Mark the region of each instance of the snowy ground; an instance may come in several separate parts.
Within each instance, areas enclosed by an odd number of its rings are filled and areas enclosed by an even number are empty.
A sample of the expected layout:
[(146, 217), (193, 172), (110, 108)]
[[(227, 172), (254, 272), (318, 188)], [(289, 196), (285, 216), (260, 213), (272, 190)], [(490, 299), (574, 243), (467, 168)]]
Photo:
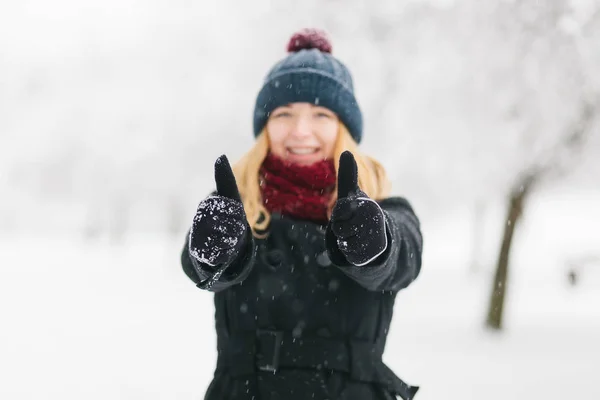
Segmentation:
[[(0, 399), (33, 399), (141, 399), (201, 399), (212, 374), (215, 361), (212, 296), (195, 288), (181, 272), (178, 261), (180, 241), (140, 238), (120, 246), (56, 238), (0, 239)], [(469, 249), (461, 245), (467, 228), (449, 236), (446, 227), (459, 221), (460, 217), (423, 225), (429, 231), (424, 270), (416, 284), (399, 295), (385, 360), (405, 380), (423, 387), (417, 400), (600, 399), (600, 386), (595, 383), (600, 364), (600, 264), (583, 270), (580, 286), (567, 286), (565, 256), (599, 248), (597, 233), (576, 228), (599, 218), (593, 202), (587, 202), (586, 211), (578, 219), (572, 210), (570, 219), (557, 213), (559, 235), (550, 235), (544, 222), (561, 206), (554, 201), (539, 202), (519, 233), (523, 239), (516, 251), (507, 309), (506, 332), (494, 335), (482, 329), (491, 276), (487, 267), (471, 273), (465, 261)], [(556, 247), (569, 242), (580, 243), (582, 249)]]

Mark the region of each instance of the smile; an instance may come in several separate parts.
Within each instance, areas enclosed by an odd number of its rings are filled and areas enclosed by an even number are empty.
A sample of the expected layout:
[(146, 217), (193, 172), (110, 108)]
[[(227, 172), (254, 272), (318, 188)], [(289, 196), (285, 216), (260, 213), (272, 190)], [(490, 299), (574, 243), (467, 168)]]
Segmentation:
[(320, 149), (316, 148), (287, 148), (288, 152), (298, 155), (305, 155), (317, 153), (316, 152)]

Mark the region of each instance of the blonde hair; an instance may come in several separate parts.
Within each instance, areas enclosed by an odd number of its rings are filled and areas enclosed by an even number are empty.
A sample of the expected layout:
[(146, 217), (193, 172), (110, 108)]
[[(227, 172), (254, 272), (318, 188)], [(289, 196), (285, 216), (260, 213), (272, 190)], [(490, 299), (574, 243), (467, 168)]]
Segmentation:
[[(263, 204), (260, 187), (259, 176), (259, 170), (269, 150), (269, 144), (268, 135), (266, 129), (261, 132), (252, 148), (234, 165), (233, 170), (249, 224), (255, 236), (262, 237), (260, 231), (265, 232), (270, 222), (270, 214)], [(358, 182), (360, 189), (373, 199), (380, 200), (388, 196), (390, 189), (390, 184), (383, 166), (376, 160), (361, 153), (356, 143), (344, 125), (340, 121), (339, 128), (333, 153), (333, 157), (336, 173), (339, 169), (339, 158), (344, 151), (349, 150), (354, 156), (358, 169)], [(334, 190), (329, 206), (328, 212), (329, 216), (337, 198), (337, 190)]]

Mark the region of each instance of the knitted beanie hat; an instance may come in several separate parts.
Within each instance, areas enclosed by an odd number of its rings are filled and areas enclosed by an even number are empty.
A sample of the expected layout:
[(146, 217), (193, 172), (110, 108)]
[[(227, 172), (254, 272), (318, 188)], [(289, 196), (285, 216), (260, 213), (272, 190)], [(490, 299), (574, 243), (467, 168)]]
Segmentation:
[(296, 102), (307, 102), (327, 108), (336, 113), (357, 143), (361, 141), (363, 124), (361, 111), (354, 95), (352, 76), (346, 66), (332, 55), (332, 46), (325, 33), (314, 29), (305, 29), (292, 36), (287, 47), (289, 54), (277, 63), (269, 72), (257, 97), (254, 114), (254, 135), (258, 136), (266, 124), (271, 112), (280, 106)]

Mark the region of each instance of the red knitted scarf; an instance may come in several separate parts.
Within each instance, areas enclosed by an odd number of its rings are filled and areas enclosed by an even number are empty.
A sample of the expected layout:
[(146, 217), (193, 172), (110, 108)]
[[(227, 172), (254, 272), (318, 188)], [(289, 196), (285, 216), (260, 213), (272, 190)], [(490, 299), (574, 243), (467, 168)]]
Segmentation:
[(323, 160), (308, 166), (303, 166), (287, 162), (269, 153), (262, 164), (260, 171), (260, 184), (263, 202), (266, 209), (270, 212), (277, 212), (294, 218), (322, 222), (327, 222), (328, 218), (327, 212), (330, 199), (336, 183), (336, 175), (333, 160)]

